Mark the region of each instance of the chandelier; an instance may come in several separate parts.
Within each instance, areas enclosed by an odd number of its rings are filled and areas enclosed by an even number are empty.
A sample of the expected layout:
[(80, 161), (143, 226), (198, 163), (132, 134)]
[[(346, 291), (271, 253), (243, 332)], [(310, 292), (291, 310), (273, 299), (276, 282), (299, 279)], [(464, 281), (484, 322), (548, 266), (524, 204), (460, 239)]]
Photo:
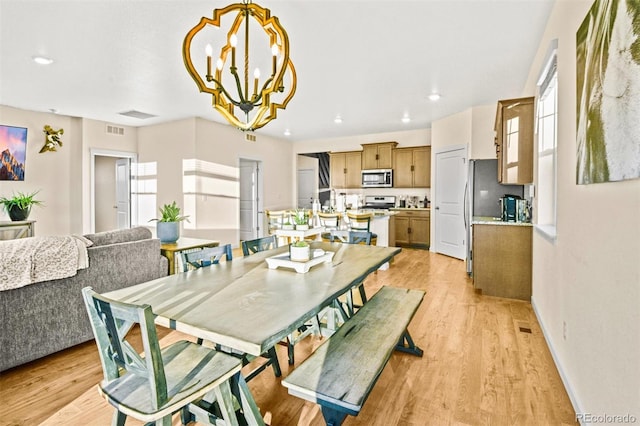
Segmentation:
[[(295, 93), (296, 85), (296, 75), (294, 66), (289, 57), (289, 43), (287, 33), (270, 11), (248, 0), (242, 2), (233, 4), (221, 9), (214, 9), (212, 18), (202, 17), (199, 23), (188, 32), (183, 43), (183, 57), (187, 70), (195, 81), (200, 91), (211, 94), (213, 107), (222, 114), (229, 123), (244, 131), (251, 131), (262, 127), (277, 117), (277, 109), (284, 109)], [(222, 47), (212, 69), (213, 49), (211, 41), (217, 38)], [(220, 33), (221, 23), (230, 23), (230, 29), (225, 33)], [(265, 69), (269, 70), (267, 76), (261, 82), (261, 77)], [(250, 21), (259, 23), (259, 28), (254, 24), (250, 31)], [(254, 66), (251, 82), (249, 75), (251, 66)], [(236, 50), (239, 50), (240, 60), (236, 61)], [(250, 59), (250, 45), (253, 49)], [(289, 79), (285, 85), (285, 75)]]

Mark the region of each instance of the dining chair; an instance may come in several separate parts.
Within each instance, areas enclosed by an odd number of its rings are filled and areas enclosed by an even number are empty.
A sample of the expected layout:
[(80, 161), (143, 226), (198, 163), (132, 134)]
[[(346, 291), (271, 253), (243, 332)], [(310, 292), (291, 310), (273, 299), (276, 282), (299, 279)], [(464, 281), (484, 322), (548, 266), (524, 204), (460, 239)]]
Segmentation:
[(269, 235), (273, 234), (276, 229), (281, 229), (283, 224), (285, 223), (288, 217), (289, 212), (285, 210), (277, 210), (279, 211), (271, 210), (266, 210), (267, 224), (267, 228)]
[[(232, 261), (232, 250), (231, 243), (216, 247), (204, 248), (202, 250), (185, 253), (181, 253), (184, 267), (186, 272), (189, 267), (196, 268), (207, 267), (218, 264), (225, 257), (227, 262)], [(246, 376), (246, 380), (249, 381), (259, 373), (271, 365), (277, 378), (281, 376), (281, 371), (275, 347), (271, 347), (267, 352), (260, 356), (268, 360), (259, 366)], [(241, 357), (244, 366), (256, 358), (247, 354), (216, 344), (216, 349), (229, 353), (234, 356)], [(203, 339), (198, 338), (198, 344), (203, 344)]]
[[(183, 425), (193, 420), (207, 424), (215, 424), (215, 415), (207, 412), (205, 407), (215, 403), (226, 424), (237, 424), (232, 388), (237, 388), (241, 395), (237, 395), (236, 404), (247, 400), (252, 408), (255, 404), (241, 374), (242, 362), (235, 357), (185, 340), (179, 341), (161, 349), (157, 335), (151, 306), (130, 304), (111, 300), (97, 293), (90, 287), (84, 287), (82, 294), (98, 349), (104, 377), (99, 386), (99, 393), (116, 409), (112, 419), (112, 425), (124, 425), (128, 415), (146, 423), (153, 422), (157, 425), (168, 426), (172, 424), (172, 414), (179, 411)], [(144, 357), (138, 354), (127, 335), (134, 325), (139, 325)], [(244, 415), (251, 416), (251, 422), (264, 423), (255, 416), (256, 411), (247, 408)]]
[(242, 241), (241, 245), (244, 256), (249, 256), (250, 254), (272, 249), (278, 247), (278, 243), (277, 239), (275, 235), (270, 235), (270, 236), (258, 238), (257, 239)]
[[(341, 242), (351, 244), (357, 244), (372, 245), (373, 233), (366, 231), (339, 231), (331, 231), (330, 238), (330, 242)], [(358, 289), (361, 300), (363, 304), (367, 302), (367, 298), (364, 286), (362, 280), (359, 283), (355, 284), (347, 294), (347, 313), (350, 318), (354, 313), (356, 308), (359, 308), (363, 305), (355, 305), (353, 299), (352, 290), (356, 288)]]
[(183, 271), (186, 272), (191, 269), (196, 269), (205, 266), (209, 266), (213, 264), (218, 264), (224, 257), (226, 261), (232, 261), (232, 248), (230, 243), (222, 246), (212, 247), (206, 247), (202, 249), (188, 252), (181, 252)]

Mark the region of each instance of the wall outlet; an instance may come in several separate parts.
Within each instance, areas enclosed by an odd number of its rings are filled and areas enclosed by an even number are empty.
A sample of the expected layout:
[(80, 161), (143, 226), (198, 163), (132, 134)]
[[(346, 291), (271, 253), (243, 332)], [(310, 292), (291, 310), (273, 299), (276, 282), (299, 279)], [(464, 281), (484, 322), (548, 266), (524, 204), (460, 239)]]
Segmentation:
[(562, 326), (563, 324), (563, 340), (567, 341), (567, 329), (568, 329), (566, 321), (563, 321)]

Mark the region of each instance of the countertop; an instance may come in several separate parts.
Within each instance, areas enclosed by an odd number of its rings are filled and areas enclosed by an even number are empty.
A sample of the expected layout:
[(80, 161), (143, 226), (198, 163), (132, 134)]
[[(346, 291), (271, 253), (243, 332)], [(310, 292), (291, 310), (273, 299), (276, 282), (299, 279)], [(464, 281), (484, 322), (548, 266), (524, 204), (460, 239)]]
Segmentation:
[(506, 222), (501, 220), (501, 218), (490, 217), (480, 216), (474, 216), (472, 219), (472, 225), (494, 225), (517, 226), (533, 226), (533, 224), (529, 222)]
[(396, 208), (392, 208), (389, 210), (396, 211), (430, 211), (431, 209), (430, 207), (424, 208), (425, 207), (414, 208), (408, 207), (410, 208), (404, 207), (394, 207)]
[(397, 212), (389, 210), (369, 209), (360, 209), (356, 210), (352, 209), (347, 211), (349, 212), (358, 214), (365, 213), (373, 213), (373, 220), (378, 219), (385, 218), (391, 216), (393, 216), (397, 214)]

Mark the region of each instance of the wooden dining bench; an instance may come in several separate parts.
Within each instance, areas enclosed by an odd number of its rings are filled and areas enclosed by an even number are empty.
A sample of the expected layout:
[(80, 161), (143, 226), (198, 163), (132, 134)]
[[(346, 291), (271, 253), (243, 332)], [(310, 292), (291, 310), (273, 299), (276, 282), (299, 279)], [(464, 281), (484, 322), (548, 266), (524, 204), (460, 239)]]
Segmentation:
[(424, 291), (390, 287), (384, 286), (376, 294), (306, 360), (283, 380), (282, 384), (288, 388), (289, 394), (319, 404), (327, 426), (340, 426), (347, 415), (357, 416), (373, 387), (394, 350), (401, 350), (421, 357), (423, 352), (415, 345), (408, 332), (407, 327), (424, 297)]

